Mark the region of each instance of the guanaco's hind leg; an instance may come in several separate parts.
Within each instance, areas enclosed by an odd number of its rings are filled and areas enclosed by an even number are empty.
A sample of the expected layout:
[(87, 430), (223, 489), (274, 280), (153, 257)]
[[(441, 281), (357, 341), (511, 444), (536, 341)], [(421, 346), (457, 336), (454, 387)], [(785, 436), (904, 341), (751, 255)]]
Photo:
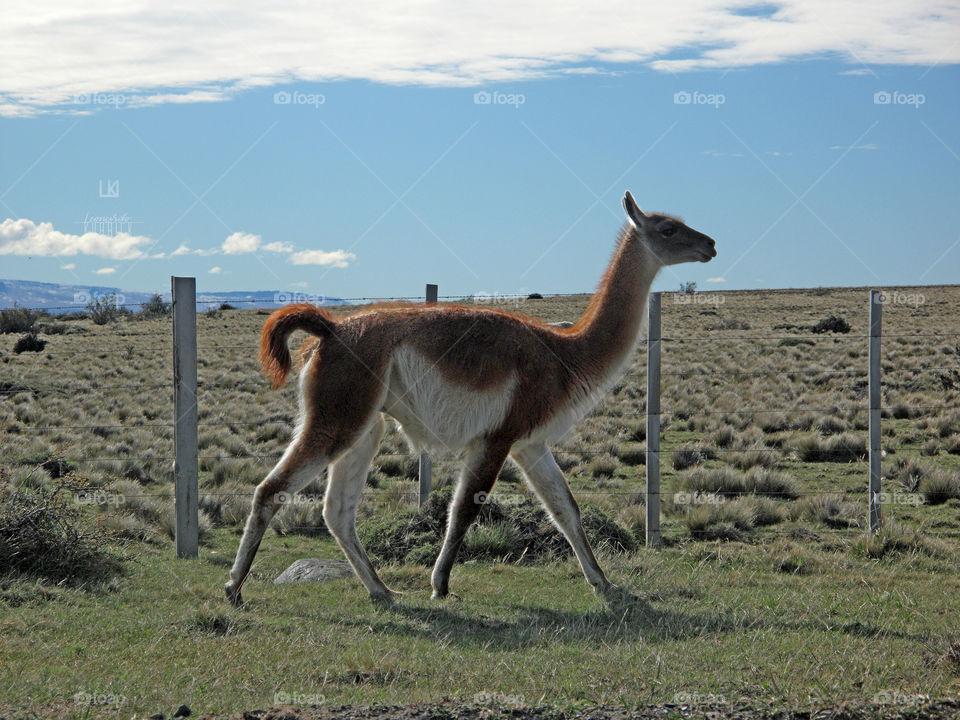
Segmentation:
[(453, 496), (450, 508), (447, 527), (442, 548), (434, 567), (431, 578), (434, 599), (445, 597), (449, 591), (449, 576), (462, 541), (469, 527), (478, 514), (485, 499), (495, 483), (498, 474), (509, 451), (509, 444), (490, 442), (469, 454)]
[(355, 527), (356, 509), (370, 466), (384, 432), (384, 420), (379, 414), (376, 419), (351, 448), (331, 465), (325, 497), (323, 516), (327, 526), (346, 556), (354, 570), (373, 598), (384, 600), (390, 600), (400, 595), (387, 587), (378, 576), (357, 536)]
[(294, 441), (277, 464), (257, 487), (253, 499), (251, 511), (248, 517), (233, 567), (230, 572), (230, 580), (225, 586), (226, 597), (235, 606), (242, 604), (241, 587), (247, 576), (268, 524), (284, 500), (284, 494), (290, 495), (294, 494), (320, 475), (326, 466), (327, 457), (306, 448), (304, 443)]
[(606, 592), (612, 587), (598, 564), (584, 532), (578, 506), (570, 490), (562, 471), (557, 464), (553, 455), (545, 444), (536, 444), (514, 449), (512, 455), (521, 467), (529, 483), (574, 550), (587, 581), (599, 592)]

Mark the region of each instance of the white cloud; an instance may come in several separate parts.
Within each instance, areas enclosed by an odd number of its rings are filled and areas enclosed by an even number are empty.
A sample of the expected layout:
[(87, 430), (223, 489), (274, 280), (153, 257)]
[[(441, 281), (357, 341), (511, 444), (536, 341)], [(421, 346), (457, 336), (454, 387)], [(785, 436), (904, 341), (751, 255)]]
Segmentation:
[(288, 253), (293, 251), (294, 247), (291, 243), (277, 241), (263, 245), (263, 250), (278, 253)]
[(110, 267), (106, 267), (95, 270), (94, 273), (100, 275), (107, 275), (112, 274), (116, 272), (116, 268)]
[(0, 223), (0, 255), (67, 256), (80, 254), (91, 255), (117, 260), (128, 260), (143, 257), (145, 253), (141, 248), (150, 242), (149, 238), (130, 234), (123, 232), (111, 235), (94, 232), (86, 232), (81, 235), (65, 233), (54, 229), (52, 223), (46, 222), (36, 223), (28, 219), (13, 220), (9, 218)]
[[(0, 46), (0, 67), (18, 68), (0, 77), (0, 115), (31, 115), (52, 108), (91, 113), (104, 108), (222, 100), (244, 89), (292, 83), (359, 79), (395, 85), (478, 86), (574, 73), (619, 72), (609, 64), (644, 64), (665, 71), (740, 67), (838, 55), (857, 73), (876, 64), (939, 66), (960, 63), (960, 45), (956, 41), (960, 5), (941, 0), (878, 0), (872, 3), (839, 3), (828, 0), (782, 0), (772, 12), (744, 16), (744, 0), (694, 0), (678, 3), (638, 3), (631, 0), (613, 0), (582, 10), (565, 3), (519, 3), (508, 0), (466, 0), (458, 4), (433, 0), (401, 6), (383, 0), (360, 3), (304, 3), (288, 0), (238, 10), (229, 0), (187, 4), (171, 15), (162, 0), (145, 0), (133, 6), (122, 3), (79, 5), (71, 0), (51, 0), (41, 3), (16, 2), (4, 15), (4, 41)], [(94, 37), (98, 52), (89, 52)]]
[(62, 270), (72, 270), (76, 267), (75, 263), (69, 263), (64, 265), (63, 265), (59, 268)]
[(843, 151), (851, 150), (873, 151), (879, 149), (879, 145), (872, 143), (865, 144), (848, 146), (840, 145), (830, 147), (831, 150), (845, 150)]
[(219, 274), (222, 272), (222, 268), (218, 266), (214, 266), (207, 272), (210, 274)]
[(312, 265), (331, 266), (339, 268), (343, 268), (347, 267), (350, 261), (357, 259), (354, 254), (339, 249), (334, 251), (313, 250), (309, 250), (297, 252), (290, 255), (288, 259), (292, 264), (299, 265)]
[(220, 251), (216, 249), (210, 249), (206, 250), (200, 249), (194, 250), (190, 248), (185, 244), (181, 244), (177, 249), (170, 253), (171, 256), (195, 255), (202, 256), (209, 256), (217, 254)]
[(725, 283), (726, 279), (723, 277), (714, 277), (712, 278), (707, 278), (707, 282), (710, 283)]
[(241, 232), (235, 232), (224, 240), (221, 250), (226, 254), (240, 254), (251, 253), (255, 251), (259, 248), (261, 241), (261, 236), (253, 234)]

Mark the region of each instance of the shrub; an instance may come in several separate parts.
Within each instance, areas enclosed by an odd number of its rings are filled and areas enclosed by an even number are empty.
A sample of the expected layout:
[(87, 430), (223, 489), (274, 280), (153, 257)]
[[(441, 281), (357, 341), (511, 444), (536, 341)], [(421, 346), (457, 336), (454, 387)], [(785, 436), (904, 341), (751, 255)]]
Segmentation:
[(704, 458), (698, 447), (688, 443), (674, 450), (672, 454), (672, 463), (675, 470), (680, 471), (702, 463)]
[(117, 296), (113, 293), (106, 295), (95, 296), (87, 303), (86, 308), (92, 321), (98, 325), (104, 325), (116, 321), (121, 314), (121, 309), (119, 306)]
[(605, 453), (596, 457), (589, 463), (588, 470), (591, 476), (596, 477), (612, 477), (617, 467), (617, 460), (609, 454)]
[(226, 302), (222, 302), (219, 307), (218, 310), (223, 311), (235, 310), (237, 308), (236, 307)]
[(854, 551), (870, 559), (880, 559), (890, 554), (897, 553), (920, 553), (930, 555), (936, 555), (941, 551), (935, 544), (930, 542), (919, 533), (887, 520), (878, 532), (859, 538), (854, 545)]
[(73, 501), (72, 490), (78, 479), (71, 475), (51, 490), (8, 487), (0, 502), (0, 574), (13, 573), (30, 575), (55, 581), (74, 584), (105, 579), (118, 573), (121, 567), (120, 559), (106, 550), (108, 538), (104, 530), (88, 521), (81, 511), (81, 506)]
[(0, 310), (0, 333), (27, 333), (34, 330), (34, 326), (39, 316), (38, 312), (15, 305), (11, 308)]
[(742, 470), (747, 470), (754, 467), (760, 467), (771, 468), (776, 466), (778, 462), (778, 455), (774, 451), (764, 448), (755, 448), (741, 452), (730, 453), (727, 459), (728, 463)]
[(839, 497), (830, 495), (818, 495), (809, 499), (806, 505), (807, 515), (812, 519), (833, 528), (848, 528), (860, 526), (866, 511), (864, 506), (848, 502), (842, 501)]
[(141, 317), (148, 319), (168, 316), (171, 312), (171, 304), (163, 301), (162, 297), (158, 294), (154, 294), (150, 299), (142, 305), (140, 313)]
[(42, 323), (38, 323), (35, 327), (35, 332), (50, 335), (61, 335), (66, 333), (68, 328), (67, 323), (44, 322)]
[(13, 350), (14, 354), (19, 354), (25, 352), (41, 352), (46, 346), (48, 341), (38, 338), (36, 334), (30, 333), (20, 337), (14, 345)]
[[(522, 559), (532, 561), (564, 558), (572, 553), (568, 543), (539, 505), (526, 497), (505, 506), (491, 496), (482, 506), (472, 534), (471, 544), (462, 546), (458, 557), (462, 561), (474, 559), (493, 559), (515, 561)], [(371, 556), (380, 562), (392, 562), (412, 564), (432, 564), (439, 551), (446, 525), (447, 511), (453, 490), (450, 485), (432, 492), (426, 503), (418, 510), (408, 509), (367, 519), (359, 528), (361, 539)], [(581, 510), (581, 517), (588, 539), (595, 548), (605, 548), (614, 552), (628, 552), (636, 549), (636, 541), (631, 533), (598, 508), (587, 506)], [(481, 527), (508, 524), (511, 529)]]
[(822, 319), (811, 327), (811, 331), (818, 334), (822, 333), (833, 332), (846, 334), (850, 332), (851, 327), (846, 320), (839, 316), (832, 315), (827, 318)]
[(824, 439), (814, 436), (804, 437), (794, 443), (793, 449), (799, 460), (806, 462), (849, 462), (856, 461), (867, 455), (866, 441), (862, 436), (846, 433)]
[(921, 489), (927, 504), (934, 505), (942, 504), (954, 498), (960, 498), (960, 475), (939, 471), (929, 474), (923, 479)]
[(692, 538), (699, 540), (729, 540), (736, 541), (745, 539), (754, 529), (754, 507), (750, 500), (739, 500), (734, 502), (720, 503), (708, 503), (690, 507), (684, 514), (684, 522)]
[(734, 497), (742, 495), (760, 495), (771, 498), (794, 499), (800, 495), (790, 475), (761, 468), (753, 468), (746, 475), (727, 467), (720, 468), (697, 468), (680, 477), (678, 483), (679, 489), (691, 492), (718, 495), (725, 497)]

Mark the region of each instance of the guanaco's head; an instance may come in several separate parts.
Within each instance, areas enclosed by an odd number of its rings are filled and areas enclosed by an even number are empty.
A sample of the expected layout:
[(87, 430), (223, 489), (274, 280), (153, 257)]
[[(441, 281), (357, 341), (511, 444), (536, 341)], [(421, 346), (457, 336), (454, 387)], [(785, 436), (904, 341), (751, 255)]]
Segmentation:
[(637, 205), (631, 193), (627, 191), (623, 199), (623, 205), (628, 217), (635, 229), (637, 236), (664, 266), (693, 261), (707, 262), (717, 255), (714, 239), (693, 229), (677, 218), (657, 213), (644, 214)]

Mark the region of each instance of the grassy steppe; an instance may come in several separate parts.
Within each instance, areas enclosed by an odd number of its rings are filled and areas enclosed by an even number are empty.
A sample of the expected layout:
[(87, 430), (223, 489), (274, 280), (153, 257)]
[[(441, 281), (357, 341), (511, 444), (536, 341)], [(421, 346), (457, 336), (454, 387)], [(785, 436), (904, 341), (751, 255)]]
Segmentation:
[[(276, 693), (301, 694), (329, 704), (414, 701), (496, 694), (512, 704), (661, 703), (678, 697), (804, 703), (881, 697), (903, 704), (960, 690), (960, 574), (960, 312), (960, 288), (901, 290), (884, 309), (884, 515), (888, 530), (869, 540), (864, 532), (867, 315), (866, 290), (769, 291), (663, 296), (663, 526), (667, 547), (618, 555), (600, 548), (609, 577), (635, 596), (609, 604), (592, 595), (573, 560), (480, 561), (456, 566), (451, 587), (464, 601), (431, 602), (426, 566), (390, 564), (382, 574), (407, 596), (394, 610), (374, 609), (354, 578), (306, 586), (273, 586), (271, 580), (297, 557), (341, 555), (324, 531), (317, 501), (289, 507), (265, 539), (241, 611), (225, 608), (220, 595), (252, 489), (288, 440), (296, 405), (293, 387), (274, 393), (257, 373), (254, 350), (265, 313), (249, 309), (206, 313), (199, 317), (201, 480), (204, 533), (199, 561), (174, 560), (170, 541), (172, 416), (170, 320), (125, 318), (105, 326), (67, 319), (42, 352), (12, 353), (16, 335), (0, 335), (0, 489), (8, 496), (62, 483), (102, 492), (103, 504), (78, 503), (80, 514), (107, 534), (108, 552), (126, 557), (119, 575), (81, 584), (10, 572), (0, 579), (0, 683), (9, 709), (65, 716), (143, 716), (186, 703), (195, 711), (235, 711), (274, 704)], [(644, 354), (642, 346), (629, 374), (557, 450), (581, 504), (592, 504), (643, 540)], [(415, 464), (397, 433), (387, 435), (361, 509), (361, 523), (409, 508), (415, 496)], [(588, 298), (577, 296), (500, 305), (551, 321), (577, 318)], [(513, 559), (509, 531), (475, 531), (471, 542)], [(502, 499), (527, 493), (517, 469), (507, 466), (493, 495)], [(810, 327), (835, 314), (849, 322), (850, 332), (813, 333)], [(440, 457), (434, 466), (437, 483), (450, 482), (454, 460)]]

